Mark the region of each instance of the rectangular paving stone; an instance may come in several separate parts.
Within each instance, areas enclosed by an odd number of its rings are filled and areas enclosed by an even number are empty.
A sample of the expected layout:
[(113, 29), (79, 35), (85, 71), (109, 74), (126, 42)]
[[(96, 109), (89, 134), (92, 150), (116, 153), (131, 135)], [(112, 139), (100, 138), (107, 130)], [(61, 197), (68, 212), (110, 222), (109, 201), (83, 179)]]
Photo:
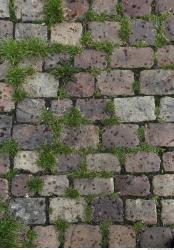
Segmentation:
[(69, 81), (66, 85), (65, 83), (65, 88), (68, 93), (68, 95), (78, 97), (89, 97), (93, 96), (94, 92), (94, 85), (95, 83), (94, 78), (90, 73), (86, 72), (81, 72), (73, 75), (73, 80)]
[(174, 152), (167, 152), (163, 154), (163, 167), (166, 172), (173, 172), (174, 170)]
[(146, 224), (156, 224), (157, 222), (157, 217), (156, 202), (152, 200), (145, 200), (139, 199), (133, 200), (127, 199), (126, 202), (126, 211), (125, 209), (126, 216), (126, 220), (133, 222), (136, 222), (141, 221)]
[[(5, 20), (0, 20), (0, 41), (1, 39), (3, 40), (8, 38), (12, 38), (13, 36), (13, 22)], [(1, 5), (0, 7), (1, 9)]]
[(142, 71), (140, 74), (140, 85), (141, 83), (140, 90), (141, 94), (150, 95), (163, 95), (174, 94), (174, 71), (170, 70), (169, 70), (157, 69), (159, 70), (154, 70)]
[(139, 143), (139, 141), (137, 133), (138, 127), (137, 125), (128, 124), (126, 125), (121, 125), (106, 127), (104, 128), (102, 137), (103, 139), (103, 145), (109, 148), (116, 147), (134, 147), (138, 145)]
[(37, 72), (42, 72), (43, 62), (43, 58), (38, 58), (39, 57), (35, 58), (24, 58), (24, 59), (20, 61), (19, 66), (24, 67), (30, 67), (35, 68), (33, 69)]
[(7, 140), (11, 138), (12, 121), (12, 117), (11, 116), (1, 115), (0, 116), (0, 143), (2, 143)]
[(71, 225), (67, 230), (65, 234), (65, 240), (64, 247), (67, 248), (99, 248), (102, 238), (99, 226), (97, 226), (84, 224), (82, 225)]
[(50, 199), (50, 207), (52, 211), (49, 216), (51, 224), (52, 223), (53, 223), (59, 218), (63, 219), (69, 222), (84, 222), (85, 220), (86, 203), (84, 199), (80, 198), (81, 199), (73, 199), (60, 197), (58, 198), (54, 198)]
[(12, 95), (14, 91), (14, 89), (11, 85), (1, 82), (0, 83), (0, 112), (11, 112), (14, 108), (15, 110), (15, 104), (12, 98)]
[(0, 18), (9, 18), (10, 17), (9, 10), (9, 2), (11, 1), (7, 0), (0, 0)]
[(59, 117), (64, 115), (65, 113), (70, 112), (71, 108), (72, 110), (73, 105), (72, 100), (66, 98), (66, 99), (61, 100), (59, 99), (60, 100), (55, 100), (51, 101), (51, 104), (50, 111), (57, 115)]
[(132, 173), (140, 173), (147, 172), (145, 173), (158, 172), (160, 169), (160, 165), (161, 161), (158, 155), (154, 153), (140, 152), (137, 153), (129, 154), (126, 156), (125, 167), (126, 171)]
[(18, 151), (15, 157), (14, 158), (14, 169), (20, 170), (27, 171), (31, 173), (36, 173), (42, 170), (37, 165), (38, 156), (37, 152), (33, 151)]
[(91, 33), (93, 41), (96, 42), (110, 42), (114, 44), (122, 44), (122, 42), (120, 38), (120, 30), (121, 28), (119, 23), (117, 22), (111, 22), (105, 21), (107, 22), (100, 22), (97, 21), (93, 22), (89, 22), (88, 25), (89, 32)]
[(136, 235), (135, 231), (134, 231), (132, 226), (128, 225), (129, 226), (117, 225), (111, 225), (109, 228), (109, 248), (135, 248), (136, 246)]
[(115, 178), (115, 191), (120, 193), (120, 195), (127, 196), (127, 195), (134, 196), (148, 196), (150, 193), (150, 184), (148, 178), (145, 176), (136, 176), (130, 175), (118, 176), (118, 174)]
[(171, 231), (171, 229), (166, 227), (153, 227), (149, 228), (146, 228), (144, 232), (142, 232), (140, 240), (140, 244), (142, 248), (166, 248), (171, 246), (171, 242), (173, 238)]
[(151, 8), (152, 0), (145, 0), (147, 1), (141, 0), (122, 0), (124, 10), (124, 14), (128, 15), (129, 16), (134, 17), (139, 16), (139, 17), (147, 15), (151, 13)]
[(51, 29), (51, 42), (62, 43), (60, 44), (69, 45), (78, 45), (80, 44), (80, 40), (82, 35), (82, 32), (83, 28), (81, 23), (67, 23), (63, 22), (65, 23), (61, 23), (54, 25)]
[(123, 203), (121, 199), (119, 198), (114, 198), (107, 196), (105, 197), (99, 197), (95, 198), (92, 202), (93, 220), (94, 223), (99, 223), (105, 221), (119, 222), (123, 222)]
[(18, 143), (21, 149), (26, 150), (31, 150), (35, 149), (44, 144), (51, 143), (53, 138), (53, 137), (52, 133), (49, 128), (44, 125), (37, 125), (39, 126), (33, 125), (29, 125), (23, 124), (25, 125), (15, 125), (13, 128), (13, 136), (14, 140)]
[(134, 74), (132, 71), (128, 70), (110, 70), (109, 72), (105, 71), (101, 72), (97, 77), (97, 82), (96, 86), (99, 90), (101, 95), (112, 96), (116, 96), (121, 95), (125, 96), (126, 95), (132, 95), (134, 94), (132, 86), (134, 81)]
[(0, 175), (6, 174), (9, 170), (10, 165), (10, 161), (9, 156), (8, 154), (2, 154), (4, 155), (0, 155)]
[(170, 123), (157, 124), (157, 123), (155, 124), (148, 124), (148, 126), (145, 133), (145, 139), (147, 143), (156, 146), (173, 147), (174, 145), (174, 124)]
[(13, 196), (18, 197), (22, 197), (33, 196), (34, 194), (34, 193), (30, 191), (27, 184), (31, 177), (31, 175), (21, 174), (20, 175), (16, 175), (12, 180), (11, 185), (11, 191)]
[(150, 48), (144, 48), (126, 47), (122, 47), (118, 48), (115, 48), (113, 51), (111, 58), (111, 68), (117, 68), (121, 67), (126, 68), (150, 68), (153, 66), (154, 62), (154, 53), (152, 49)]
[(74, 153), (70, 153), (72, 154), (64, 154), (59, 156), (58, 159), (57, 169), (58, 173), (72, 172), (73, 171), (78, 170), (81, 166), (83, 162), (83, 158), (80, 154)]
[(170, 41), (174, 41), (174, 27), (173, 29), (174, 25), (174, 16), (172, 15), (173, 16), (169, 16), (166, 21), (165, 24), (164, 28), (165, 30), (165, 34), (166, 38)]
[(10, 67), (10, 63), (7, 61), (0, 60), (0, 80), (5, 80), (7, 76), (8, 71)]
[(63, 64), (70, 63), (72, 58), (70, 57), (72, 56), (67, 53), (55, 53), (53, 54), (48, 55), (45, 59), (44, 68), (46, 70), (50, 70), (57, 67), (58, 66), (62, 65)]
[(58, 80), (52, 75), (48, 73), (37, 73), (32, 76), (28, 77), (23, 85), (24, 89), (27, 93), (29, 97), (57, 97), (57, 95), (59, 84), (59, 80)]
[(88, 147), (97, 148), (97, 147), (99, 143), (99, 130), (97, 126), (90, 125), (86, 125), (78, 128), (68, 127), (70, 128), (65, 128), (62, 137), (62, 143), (73, 147), (77, 149), (84, 148)]
[(158, 195), (159, 196), (174, 196), (174, 175), (172, 174), (166, 174), (162, 175), (157, 175), (153, 177), (153, 190), (154, 194)]
[(15, 26), (15, 36), (16, 40), (31, 38), (39, 38), (43, 40), (47, 41), (47, 26), (45, 26), (41, 24), (23, 23), (17, 23)]
[(8, 199), (9, 195), (8, 194), (8, 181), (6, 179), (0, 178), (0, 199), (4, 200)]
[(44, 185), (42, 191), (40, 192), (41, 196), (51, 196), (53, 195), (60, 196), (64, 195), (66, 190), (69, 186), (69, 181), (67, 177), (65, 175), (55, 176), (54, 176), (47, 175), (43, 177), (43, 181)]
[(51, 225), (47, 226), (35, 226), (33, 229), (37, 236), (35, 240), (34, 239), (34, 244), (36, 244), (37, 248), (55, 248), (59, 247), (60, 243), (58, 239), (58, 233), (55, 227)]
[(169, 12), (173, 13), (174, 11), (174, 2), (170, 0), (155, 0), (155, 4), (156, 8), (155, 9), (157, 13)]
[(43, 13), (43, 9), (45, 1), (43, 0), (15, 0), (15, 4), (16, 14), (17, 19), (22, 19), (22, 21), (35, 21), (42, 20), (44, 16)]
[(150, 45), (154, 45), (156, 40), (156, 30), (154, 25), (153, 22), (149, 22), (144, 20), (136, 19), (131, 22), (131, 32), (129, 37), (129, 41), (130, 45), (135, 45), (142, 41), (146, 44)]
[(112, 171), (118, 173), (119, 173), (121, 169), (120, 164), (116, 156), (112, 154), (108, 153), (99, 153), (95, 154), (90, 154), (86, 156), (86, 158), (87, 168), (91, 171), (97, 172), (106, 171)]
[(45, 199), (43, 198), (17, 198), (15, 199), (10, 201), (9, 207), (12, 213), (18, 218), (22, 220), (27, 224), (45, 224), (46, 220), (46, 216), (45, 211), (46, 210)]
[(115, 98), (114, 100), (115, 110), (116, 116), (120, 118), (122, 122), (139, 122), (144, 121), (155, 120), (156, 119), (155, 112), (155, 101), (154, 97), (150, 96), (145, 96), (147, 97), (135, 97), (119, 98)]
[(89, 179), (84, 179), (86, 178), (79, 179), (75, 179), (74, 182), (74, 187), (78, 190), (81, 195), (92, 195), (106, 193), (113, 193), (114, 191), (114, 185), (113, 178), (101, 178), (95, 177), (97, 178)]
[(173, 214), (174, 208), (174, 200), (166, 199), (168, 200), (162, 200), (161, 202), (162, 208), (161, 215), (161, 219), (164, 225), (172, 225), (174, 222), (174, 212)]
[(22, 123), (40, 123), (41, 121), (41, 115), (45, 107), (45, 101), (41, 99), (32, 99), (26, 98), (21, 102), (17, 104), (16, 114), (17, 122)]
[(174, 46), (170, 45), (166, 46), (162, 48), (159, 48), (157, 52), (158, 64), (160, 67), (164, 67), (170, 65), (172, 65), (174, 61)]
[(174, 120), (174, 109), (173, 111), (174, 105), (174, 98), (168, 97), (163, 97), (165, 98), (161, 98), (160, 101), (160, 118), (161, 118), (166, 122), (173, 122)]
[(92, 10), (96, 13), (100, 15), (100, 14), (105, 13), (109, 15), (113, 15), (116, 14), (116, 6), (118, 2), (118, 0), (107, 0), (107, 2), (104, 0), (96, 0), (92, 2)]
[(65, 12), (66, 17), (70, 20), (75, 20), (83, 17), (87, 12), (89, 8), (89, 4), (88, 0), (78, 0), (74, 1), (68, 0), (64, 0)]
[(97, 120), (101, 120), (109, 118), (109, 116), (106, 111), (106, 109), (108, 101), (107, 99), (88, 99), (90, 100), (84, 99), (78, 99), (76, 103), (77, 108), (79, 108), (82, 114), (83, 114), (86, 119), (94, 121)]
[(106, 68), (107, 64), (107, 54), (105, 52), (101, 51), (94, 50), (90, 49), (86, 49), (81, 53), (80, 54), (75, 56), (74, 59), (74, 66), (76, 67), (83, 68), (85, 69), (94, 67), (103, 69)]

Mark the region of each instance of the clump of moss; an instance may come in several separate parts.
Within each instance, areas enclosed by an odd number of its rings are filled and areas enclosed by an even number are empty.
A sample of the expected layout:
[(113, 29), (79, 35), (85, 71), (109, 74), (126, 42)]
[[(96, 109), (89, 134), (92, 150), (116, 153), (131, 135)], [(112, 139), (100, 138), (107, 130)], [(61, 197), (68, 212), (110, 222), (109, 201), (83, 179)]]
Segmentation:
[(44, 186), (43, 180), (42, 178), (38, 176), (33, 176), (35, 177), (30, 177), (27, 183), (27, 185), (30, 191), (34, 193), (39, 193), (43, 190), (43, 186)]
[(65, 20), (64, 13), (63, 1), (61, 0), (46, 0), (44, 7), (44, 13), (45, 17), (44, 19), (46, 23), (49, 27), (57, 23), (60, 23), (64, 21)]
[(135, 232), (140, 233), (145, 227), (144, 223), (142, 222), (136, 222), (133, 226), (133, 230), (134, 228)]

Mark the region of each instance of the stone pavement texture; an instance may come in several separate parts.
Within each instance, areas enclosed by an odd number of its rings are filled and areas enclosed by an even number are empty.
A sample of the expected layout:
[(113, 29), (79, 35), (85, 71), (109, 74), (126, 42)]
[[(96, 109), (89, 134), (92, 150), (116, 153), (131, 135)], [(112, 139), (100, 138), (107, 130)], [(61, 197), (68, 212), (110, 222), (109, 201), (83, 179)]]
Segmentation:
[(37, 236), (34, 243), (36, 247), (82, 247), (110, 247), (115, 248), (130, 247), (170, 247), (174, 234), (174, 92), (174, 0), (22, 0), (0, 0), (0, 198), (6, 201), (12, 214), (33, 230)]

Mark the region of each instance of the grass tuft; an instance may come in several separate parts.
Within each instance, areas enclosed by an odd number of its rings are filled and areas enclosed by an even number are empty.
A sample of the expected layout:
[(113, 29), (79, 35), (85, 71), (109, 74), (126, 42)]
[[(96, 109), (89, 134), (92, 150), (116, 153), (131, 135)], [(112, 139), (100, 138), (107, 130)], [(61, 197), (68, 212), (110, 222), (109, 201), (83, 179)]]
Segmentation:
[(80, 197), (80, 195), (78, 191), (74, 188), (73, 187), (69, 187), (66, 191), (65, 194), (67, 197), (75, 199)]
[(100, 225), (100, 230), (102, 235), (102, 239), (101, 246), (104, 248), (108, 248), (109, 244), (109, 227), (111, 224), (111, 222), (109, 221), (104, 221), (106, 222), (102, 222)]
[(81, 112), (78, 108), (72, 108), (69, 113), (65, 114), (64, 117), (64, 124), (65, 124), (71, 127), (80, 127), (80, 125), (85, 124), (89, 123), (88, 122), (83, 116)]
[(62, 78), (67, 81), (70, 80), (74, 79), (73, 78), (73, 74), (81, 72), (80, 71), (80, 69), (78, 68), (76, 68), (70, 65), (62, 65), (64, 66), (59, 66), (56, 68), (50, 71), (50, 73), (54, 75), (54, 76), (58, 78)]
[(10, 140), (7, 140), (0, 145), (0, 153), (3, 154), (8, 154), (12, 157), (14, 157), (18, 151), (19, 148), (17, 143), (12, 139), (8, 139)]
[(35, 177), (30, 177), (27, 183), (27, 185), (30, 191), (34, 193), (39, 193), (43, 190), (44, 182), (43, 184), (43, 179), (42, 179), (38, 176), (33, 176)]
[(89, 224), (93, 223), (92, 222), (93, 211), (92, 206), (92, 202), (94, 198), (94, 196), (92, 195), (88, 195), (85, 199), (87, 204), (86, 209), (86, 222)]
[(108, 113), (114, 114), (115, 112), (115, 106), (113, 101), (111, 100), (109, 100), (106, 105), (106, 107), (105, 111)]
[(60, 87), (58, 91), (58, 95), (57, 93), (59, 99), (61, 99), (61, 100), (65, 98), (69, 97), (67, 90), (63, 87)]
[(9, 170), (5, 175), (4, 173), (4, 178), (8, 180), (8, 181), (12, 181), (13, 178), (17, 175), (17, 171), (13, 169), (14, 170)]
[(109, 118), (102, 121), (101, 121), (104, 126), (111, 126), (120, 124), (120, 118), (116, 116), (112, 115), (114, 116), (112, 116)]
[(57, 164), (56, 160), (55, 155), (51, 147), (49, 146), (51, 145), (44, 145), (40, 148), (39, 153), (39, 158), (37, 162), (38, 166), (42, 168), (43, 170), (47, 172), (47, 171), (54, 172), (56, 167), (56, 162)]
[(10, 0), (9, 3), (9, 8), (10, 20), (13, 22), (17, 22), (17, 20), (15, 12), (15, 0)]
[(59, 218), (55, 223), (55, 225), (59, 233), (59, 238), (58, 236), (60, 244), (59, 248), (60, 247), (63, 247), (64, 245), (65, 237), (65, 233), (69, 226), (69, 223), (63, 219)]
[(13, 94), (12, 95), (13, 100), (16, 102), (20, 102), (24, 100), (27, 96), (27, 92), (22, 88), (16, 88)]
[(124, 43), (128, 43), (129, 37), (131, 31), (130, 24), (130, 18), (126, 16), (125, 16), (120, 19), (120, 23), (121, 27), (119, 33), (121, 39)]
[(143, 222), (137, 222), (133, 225), (133, 229), (134, 229), (136, 233), (140, 233), (145, 227), (145, 226)]

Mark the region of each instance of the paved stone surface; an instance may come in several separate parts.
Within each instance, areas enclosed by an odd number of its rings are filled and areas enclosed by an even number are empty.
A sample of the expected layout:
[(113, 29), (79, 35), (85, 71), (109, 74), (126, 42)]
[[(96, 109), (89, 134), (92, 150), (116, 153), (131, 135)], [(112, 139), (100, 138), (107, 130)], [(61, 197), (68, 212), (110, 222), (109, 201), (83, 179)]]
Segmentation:
[(121, 169), (120, 166), (119, 162), (117, 158), (117, 157), (112, 154), (108, 153), (99, 153), (97, 154), (91, 154), (87, 155), (86, 162), (87, 162), (87, 166), (90, 171), (94, 171), (98, 172), (103, 171), (111, 171), (119, 173)]
[(98, 197), (100, 198), (95, 198), (92, 203), (93, 213), (93, 222), (95, 223), (99, 223), (105, 221), (110, 221), (108, 220), (115, 222), (123, 222), (123, 203), (121, 199), (120, 198), (104, 197)]
[(169, 225), (168, 224), (170, 225), (174, 223), (174, 217), (173, 213), (174, 205), (174, 200), (163, 200), (161, 201), (162, 207), (161, 217), (163, 224), (167, 225), (165, 224)]
[(13, 36), (13, 23), (10, 21), (1, 20), (0, 23), (0, 39), (5, 40), (3, 39), (12, 38)]
[(67, 145), (69, 145), (75, 148), (84, 148), (89, 147), (96, 148), (99, 143), (99, 131), (98, 127), (91, 125), (84, 125), (86, 126), (82, 126), (79, 128), (65, 128), (64, 133), (62, 137), (62, 142)]
[(150, 95), (164, 95), (173, 94), (174, 92), (174, 74), (172, 70), (162, 70), (163, 69), (159, 70), (143, 71), (142, 71), (140, 75), (140, 80), (141, 86), (140, 90), (141, 94)]
[(174, 175), (170, 174), (165, 174), (163, 175), (158, 175), (154, 176), (153, 181), (154, 194), (158, 195), (159, 196), (173, 196), (174, 194)]
[(157, 56), (158, 54), (158, 63), (160, 67), (163, 67), (173, 64), (174, 57), (174, 53), (173, 50), (174, 46), (170, 45), (169, 45), (167, 46), (166, 46), (162, 48), (158, 49)]
[(58, 66), (62, 65), (63, 64), (70, 63), (71, 59), (71, 56), (67, 53), (56, 53), (54, 54), (55, 53), (48, 55), (45, 59), (45, 63), (44, 68), (45, 70), (49, 70), (57, 67)]
[(124, 12), (126, 15), (134, 17), (139, 16), (144, 16), (150, 14), (151, 10), (151, 6), (152, 0), (146, 0), (148, 1), (140, 0), (124, 0), (122, 1), (124, 8)]
[(64, 219), (69, 222), (77, 222), (81, 221), (83, 222), (85, 221), (85, 217), (86, 201), (85, 203), (84, 199), (79, 199), (61, 198), (54, 198), (50, 199), (50, 207), (52, 210), (51, 214), (50, 215), (50, 221), (53, 222), (54, 222), (58, 219), (56, 218), (60, 218)]
[(71, 110), (73, 106), (72, 103), (72, 101), (68, 99), (65, 99), (61, 100), (54, 100), (51, 102), (51, 106), (50, 110), (59, 117), (59, 116), (63, 116), (63, 115)]
[(9, 10), (9, 0), (0, 0), (0, 17), (3, 18), (9, 18), (10, 17)]
[(6, 200), (8, 197), (8, 181), (6, 179), (0, 178), (0, 198), (4, 200)]
[(173, 13), (174, 11), (174, 5), (173, 1), (167, 0), (156, 0), (156, 12), (158, 13), (169, 12)]
[(133, 90), (132, 85), (134, 81), (134, 73), (128, 70), (112, 70), (108, 72), (105, 71), (101, 72), (102, 73), (97, 76), (97, 87), (100, 91), (101, 95), (113, 96), (124, 95), (122, 96), (129, 95), (133, 95)]
[(58, 234), (55, 228), (56, 227), (49, 225), (51, 226), (37, 226), (33, 228), (34, 231), (37, 235), (37, 239), (36, 237), (35, 243), (38, 248), (56, 248), (58, 247), (60, 243), (58, 239)]
[(12, 99), (12, 95), (14, 90), (12, 86), (1, 82), (0, 85), (0, 112), (9, 112), (13, 110), (14, 108), (15, 110), (15, 104), (13, 100)]
[(58, 173), (62, 173), (75, 171), (76, 170), (80, 168), (83, 162), (83, 158), (80, 154), (72, 153), (71, 154), (67, 154), (61, 155), (58, 159), (58, 164), (57, 169)]
[(69, 186), (69, 182), (67, 177), (62, 175), (58, 176), (50, 176), (48, 175), (43, 177), (43, 181), (44, 185), (42, 190), (41, 192), (41, 196), (51, 196), (53, 195), (60, 196), (64, 195), (66, 190)]
[(142, 221), (147, 224), (156, 224), (157, 222), (157, 216), (156, 205), (155, 201), (149, 200), (140, 200), (142, 199), (131, 200), (127, 199), (129, 200), (126, 200), (126, 219), (129, 221), (135, 222), (138, 221)]
[(170, 247), (170, 245), (172, 238), (172, 234), (170, 229), (169, 228), (161, 227), (151, 227), (153, 228), (148, 228), (142, 233), (140, 241), (141, 247), (146, 248), (146, 247), (157, 248), (163, 248)]
[(43, 224), (46, 222), (46, 218), (45, 209), (46, 209), (45, 200), (44, 198), (17, 198), (15, 199), (10, 201), (10, 204), (9, 204), (11, 212), (17, 217), (23, 220), (25, 223), (30, 224)]
[(0, 155), (0, 175), (7, 173), (9, 169), (10, 165), (10, 160), (8, 154), (3, 154), (5, 155)]
[(154, 172), (158, 172), (160, 169), (160, 165), (161, 161), (159, 157), (159, 156), (154, 153), (141, 152), (137, 152), (139, 153), (128, 154), (126, 158), (125, 167), (126, 171), (132, 173), (141, 173), (145, 172), (147, 173)]
[(12, 117), (11, 116), (1, 115), (0, 116), (0, 143), (2, 143), (7, 140), (11, 138), (12, 121)]
[(107, 58), (106, 53), (102, 51), (98, 51), (90, 49), (86, 50), (85, 50), (80, 54), (76, 56), (75, 55), (74, 62), (74, 66), (77, 67), (86, 69), (89, 68), (95, 67), (103, 69), (106, 68), (107, 64)]
[(165, 25), (165, 34), (168, 40), (173, 41), (174, 39), (174, 27), (173, 29), (174, 21), (174, 16), (173, 15), (168, 17), (166, 22)]
[(120, 28), (121, 28), (119, 23), (115, 22), (90, 22), (88, 25), (89, 30), (92, 36), (93, 41), (96, 42), (111, 42), (114, 44), (121, 44), (122, 42), (120, 38), (119, 32)]
[(18, 197), (23, 197), (32, 196), (35, 195), (31, 192), (30, 191), (27, 185), (28, 181), (29, 181), (31, 176), (22, 174), (20, 175), (16, 175), (12, 180), (11, 188), (12, 194), (13, 196)]
[(146, 131), (146, 142), (155, 146), (161, 146), (170, 147), (174, 146), (173, 135), (174, 127), (172, 123), (166, 123), (162, 124), (149, 124), (149, 125)]
[(165, 98), (161, 98), (160, 103), (160, 116), (164, 121), (169, 122), (173, 122), (174, 120), (174, 114), (173, 110), (174, 104), (174, 98), (168, 97), (163, 97)]
[(79, 45), (82, 33), (82, 27), (81, 23), (60, 23), (51, 28), (51, 42), (55, 42), (60, 43), (67, 45)]
[(81, 18), (86, 14), (89, 8), (89, 4), (87, 0), (78, 0), (74, 1), (70, 0), (66, 0), (64, 1), (66, 17), (71, 20), (73, 20)]
[(44, 100), (40, 99), (28, 99), (28, 98), (26, 99), (17, 105), (16, 114), (18, 123), (39, 123), (41, 122), (41, 115), (45, 107), (45, 103)]
[(153, 54), (153, 50), (150, 48), (141, 48), (125, 47), (121, 47), (119, 48), (115, 48), (112, 54), (111, 61), (111, 68), (121, 68), (119, 67), (126, 68), (151, 68), (153, 65), (154, 61)]
[(36, 152), (32, 151), (18, 151), (14, 159), (14, 169), (18, 169), (23, 171), (27, 171), (32, 173), (36, 173), (42, 170), (38, 167), (37, 162), (38, 157)]
[(10, 63), (7, 61), (2, 61), (4, 60), (0, 61), (0, 80), (5, 80), (7, 75), (8, 70), (10, 66)]
[(66, 84), (65, 88), (70, 96), (81, 97), (89, 97), (93, 95), (94, 93), (94, 77), (89, 73), (85, 72), (82, 72), (75, 74), (72, 81), (70, 81)]
[(75, 179), (74, 181), (74, 185), (77, 190), (78, 190), (80, 194), (85, 195), (92, 195), (106, 193), (110, 193), (114, 192), (114, 185), (113, 178), (102, 178), (96, 177), (93, 179)]
[(92, 5), (92, 9), (95, 13), (100, 14), (105, 13), (109, 15), (115, 14), (116, 6), (118, 2), (118, 0), (108, 0), (107, 2), (104, 0), (96, 0), (94, 1), (93, 1)]
[[(46, 73), (37, 73), (30, 77), (28, 77), (24, 85), (24, 88), (25, 90), (28, 94), (28, 96), (33, 97), (57, 97), (57, 93), (59, 85), (59, 81), (55, 79), (55, 77), (50, 74)], [(51, 84), (50, 85), (47, 83), (51, 82)]]
[(150, 184), (148, 178), (145, 176), (134, 176), (130, 175), (118, 176), (118, 174), (115, 178), (115, 186), (116, 190), (115, 191), (120, 193), (122, 195), (139, 196), (146, 196), (150, 194)]
[(13, 131), (13, 136), (14, 140), (16, 140), (21, 148), (21, 149), (26, 150), (31, 150), (35, 149), (44, 144), (53, 142), (52, 141), (52, 134), (48, 127), (47, 127), (44, 125), (37, 125), (39, 126), (31, 125), (15, 125)]
[(173, 172), (174, 170), (174, 152), (167, 152), (163, 154), (163, 167), (166, 172), (171, 172), (169, 171)]
[(100, 246), (101, 239), (102, 239), (99, 226), (88, 225), (82, 224), (84, 225), (71, 225), (68, 229), (65, 235), (65, 243), (64, 247), (67, 248), (99, 248)]
[(136, 236), (135, 232), (131, 226), (113, 225), (109, 227), (109, 233), (110, 239), (109, 244), (109, 248), (132, 248), (136, 247)]
[(39, 24), (25, 23), (17, 23), (15, 29), (15, 37), (17, 40), (29, 38), (33, 38), (33, 37), (42, 39), (43, 40), (47, 40), (47, 27)]
[(133, 147), (138, 145), (139, 144), (139, 140), (137, 134), (138, 126), (136, 125), (116, 125), (118, 126), (107, 127), (104, 129), (103, 134), (103, 145), (109, 148), (116, 147)]
[(140, 97), (122, 98), (115, 98), (114, 100), (115, 110), (116, 116), (120, 118), (122, 122), (139, 122), (143, 121), (154, 120), (156, 119), (155, 112), (155, 102), (154, 97), (148, 96), (144, 97)]

